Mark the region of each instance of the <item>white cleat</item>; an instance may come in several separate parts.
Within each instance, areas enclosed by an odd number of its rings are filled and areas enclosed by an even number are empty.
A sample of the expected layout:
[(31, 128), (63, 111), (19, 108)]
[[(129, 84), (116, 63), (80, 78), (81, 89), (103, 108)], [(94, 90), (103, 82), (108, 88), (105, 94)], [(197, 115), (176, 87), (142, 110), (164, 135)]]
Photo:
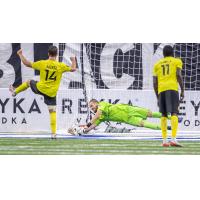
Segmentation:
[(52, 134), (51, 137), (51, 139), (57, 139), (56, 134)]
[(16, 96), (15, 89), (12, 84), (11, 86), (10, 84), (9, 88), (9, 92), (10, 91), (13, 97), (15, 97)]

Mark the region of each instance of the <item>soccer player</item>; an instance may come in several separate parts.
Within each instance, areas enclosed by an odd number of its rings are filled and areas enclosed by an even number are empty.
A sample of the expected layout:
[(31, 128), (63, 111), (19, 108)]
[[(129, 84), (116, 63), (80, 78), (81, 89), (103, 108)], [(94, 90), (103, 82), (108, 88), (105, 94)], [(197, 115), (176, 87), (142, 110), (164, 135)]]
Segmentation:
[(44, 98), (44, 102), (48, 107), (48, 108), (50, 115), (50, 122), (52, 137), (52, 139), (56, 138), (56, 99), (57, 91), (58, 91), (63, 72), (72, 72), (76, 71), (76, 59), (75, 57), (71, 57), (72, 64), (71, 67), (70, 67), (63, 63), (56, 60), (58, 52), (58, 50), (56, 46), (50, 46), (48, 50), (48, 59), (35, 62), (31, 62), (25, 58), (25, 57), (22, 52), (21, 48), (17, 53), (21, 60), (23, 64), (27, 67), (29, 67), (40, 71), (40, 81), (38, 82), (34, 80), (29, 80), (21, 84), (18, 88), (14, 88), (11, 84), (10, 89), (12, 96), (15, 96), (21, 92), (29, 88), (30, 87), (32, 91), (36, 94), (42, 95)]
[[(93, 129), (97, 126), (102, 122), (107, 121), (119, 122), (129, 124), (135, 126), (148, 128), (156, 130), (161, 130), (161, 128), (159, 124), (152, 123), (145, 120), (149, 117), (155, 118), (159, 118), (163, 115), (162, 114), (158, 112), (153, 112), (148, 109), (135, 106), (131, 106), (127, 104), (111, 104), (107, 102), (101, 101), (103, 102), (99, 102), (95, 99), (91, 99), (89, 103), (89, 107), (95, 114), (91, 121), (85, 126), (82, 128), (84, 128), (83, 132), (86, 133)], [(169, 130), (172, 127), (168, 127)], [(70, 131), (67, 132), (72, 132), (71, 128)]]
[[(162, 113), (161, 122), (162, 135), (163, 139), (163, 144), (161, 144), (165, 147), (172, 146), (182, 147), (181, 146), (177, 141), (176, 138), (178, 126), (178, 116), (177, 118), (179, 102), (178, 83), (179, 83), (181, 90), (180, 96), (180, 100), (182, 101), (184, 97), (184, 90), (182, 76), (181, 74), (182, 66), (183, 65), (181, 59), (177, 58), (174, 58), (173, 52), (173, 48), (169, 45), (166, 45), (163, 49), (163, 54), (164, 58), (160, 59), (154, 66), (153, 73), (153, 84), (155, 93), (158, 100), (159, 111)], [(167, 140), (167, 113), (171, 113), (171, 121), (172, 135), (172, 139), (169, 143)]]

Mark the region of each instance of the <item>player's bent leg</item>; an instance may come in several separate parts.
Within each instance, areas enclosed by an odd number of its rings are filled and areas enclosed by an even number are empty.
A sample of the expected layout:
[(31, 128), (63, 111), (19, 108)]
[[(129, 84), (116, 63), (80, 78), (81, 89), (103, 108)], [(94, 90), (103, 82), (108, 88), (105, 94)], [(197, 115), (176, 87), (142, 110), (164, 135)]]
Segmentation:
[(25, 90), (30, 87), (30, 80), (27, 81), (23, 83), (18, 87), (15, 89), (11, 86), (9, 87), (11, 88), (9, 88), (12, 94), (12, 96), (15, 96), (19, 93)]
[(50, 124), (52, 136), (52, 139), (55, 139), (56, 137), (56, 127), (57, 129), (56, 124), (56, 120), (57, 122), (56, 117), (56, 106), (48, 106), (49, 111), (50, 115)]

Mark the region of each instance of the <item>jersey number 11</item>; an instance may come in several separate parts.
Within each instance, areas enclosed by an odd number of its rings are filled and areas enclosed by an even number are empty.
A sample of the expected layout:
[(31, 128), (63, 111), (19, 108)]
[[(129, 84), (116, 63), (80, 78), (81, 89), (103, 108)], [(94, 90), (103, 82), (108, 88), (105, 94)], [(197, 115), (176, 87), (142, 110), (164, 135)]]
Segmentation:
[(161, 66), (163, 70), (163, 76), (168, 75), (169, 75), (169, 64), (164, 64), (166, 65), (161, 65)]

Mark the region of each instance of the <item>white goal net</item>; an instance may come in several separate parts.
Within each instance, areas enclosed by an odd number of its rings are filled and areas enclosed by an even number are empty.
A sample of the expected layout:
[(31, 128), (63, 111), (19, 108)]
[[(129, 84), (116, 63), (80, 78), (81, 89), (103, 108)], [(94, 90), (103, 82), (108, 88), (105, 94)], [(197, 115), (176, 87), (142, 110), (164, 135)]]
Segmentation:
[[(155, 43), (86, 43), (82, 44), (78, 43), (71, 44), (59, 43), (59, 60), (68, 64), (70, 64), (70, 56), (76, 55), (78, 66), (78, 72), (65, 74), (61, 86), (60, 93), (60, 97), (64, 103), (60, 108), (67, 122), (68, 123), (60, 123), (60, 128), (66, 127), (75, 121), (79, 121), (80, 123), (84, 123), (89, 120), (90, 114), (87, 108), (87, 101), (90, 99), (95, 98), (99, 100), (104, 100), (113, 103), (127, 103), (151, 109), (156, 111), (158, 110), (155, 95), (153, 90), (152, 75), (153, 65), (158, 59), (162, 58), (162, 51), (165, 44)], [(200, 49), (200, 44), (192, 43), (171, 43), (175, 51), (175, 57), (180, 57), (184, 64), (182, 72), (184, 81), (184, 85), (186, 92), (185, 99), (180, 106), (180, 114), (185, 118), (180, 126), (181, 130), (198, 130), (199, 123), (198, 118), (199, 114), (198, 111), (200, 104), (199, 98), (200, 82), (200, 67), (199, 63)], [(155, 122), (160, 122), (156, 120)]]

